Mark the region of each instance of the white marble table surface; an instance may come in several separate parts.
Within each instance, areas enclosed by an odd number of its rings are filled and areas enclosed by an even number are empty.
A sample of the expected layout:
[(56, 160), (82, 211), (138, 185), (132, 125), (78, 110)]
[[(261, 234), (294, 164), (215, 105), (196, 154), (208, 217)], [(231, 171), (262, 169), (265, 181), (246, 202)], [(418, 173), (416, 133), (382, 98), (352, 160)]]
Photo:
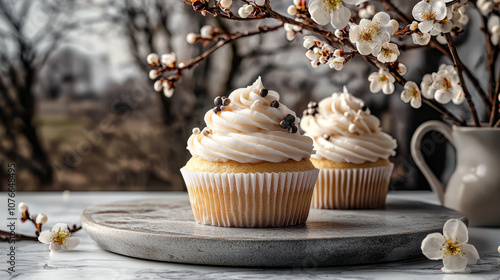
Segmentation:
[[(6, 261), (7, 243), (2, 242), (0, 279), (68, 279), (184, 279), (288, 279), (292, 278), (305, 279), (491, 279), (499, 280), (500, 276), (500, 255), (497, 251), (500, 241), (500, 228), (488, 228), (470, 227), (470, 243), (476, 246), (481, 256), (478, 264), (471, 267), (471, 274), (445, 274), (440, 271), (442, 265), (441, 261), (431, 261), (424, 258), (372, 265), (301, 269), (274, 269), (201, 266), (159, 262), (137, 259), (119, 255), (101, 250), (82, 230), (73, 235), (81, 238), (81, 244), (73, 251), (56, 252), (50, 253), (47, 245), (31, 241), (16, 242), (16, 273), (11, 275), (6, 272), (8, 265)], [(185, 193), (107, 192), (73, 192), (65, 198), (61, 193), (17, 193), (16, 202), (22, 201), (28, 204), (32, 213), (44, 212), (49, 218), (46, 229), (50, 228), (55, 222), (79, 223), (81, 211), (91, 205), (131, 199), (165, 196), (186, 195)], [(389, 195), (437, 204), (435, 196), (429, 192), (394, 192)], [(7, 193), (0, 193), (0, 229), (6, 230), (7, 220)], [(17, 233), (33, 234), (33, 225), (17, 223)]]

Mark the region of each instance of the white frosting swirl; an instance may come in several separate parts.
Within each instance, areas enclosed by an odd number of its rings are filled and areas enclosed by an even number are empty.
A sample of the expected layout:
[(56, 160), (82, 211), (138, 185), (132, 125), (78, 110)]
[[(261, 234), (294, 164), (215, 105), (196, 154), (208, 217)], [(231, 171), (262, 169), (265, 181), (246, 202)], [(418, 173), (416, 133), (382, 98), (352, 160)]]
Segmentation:
[(287, 129), (280, 128), (280, 123), (288, 113), (294, 116), (296, 126), (300, 122), (295, 113), (280, 103), (278, 108), (270, 107), (273, 100), (279, 101), (279, 93), (269, 90), (266, 97), (260, 96), (260, 90), (264, 88), (260, 76), (253, 85), (233, 91), (229, 97), (232, 102), (217, 114), (212, 109), (206, 113), (204, 119), (209, 133), (200, 133), (196, 131), (190, 136), (187, 147), (193, 156), (214, 162), (226, 162), (230, 160), (242, 163), (275, 162), (282, 162), (292, 159), (298, 161), (309, 158), (313, 152), (312, 139), (299, 133), (289, 133)]
[(382, 132), (379, 119), (371, 114), (369, 109), (365, 107), (364, 102), (348, 93), (344, 86), (344, 93), (335, 93), (319, 102), (316, 114), (312, 115), (303, 116), (301, 127), (305, 132), (305, 135), (313, 137), (316, 154), (311, 157), (317, 159), (327, 159), (335, 162), (360, 164), (367, 162), (374, 162), (380, 159), (387, 159), (391, 156), (395, 156), (395, 149), (397, 146), (396, 140), (386, 133)]

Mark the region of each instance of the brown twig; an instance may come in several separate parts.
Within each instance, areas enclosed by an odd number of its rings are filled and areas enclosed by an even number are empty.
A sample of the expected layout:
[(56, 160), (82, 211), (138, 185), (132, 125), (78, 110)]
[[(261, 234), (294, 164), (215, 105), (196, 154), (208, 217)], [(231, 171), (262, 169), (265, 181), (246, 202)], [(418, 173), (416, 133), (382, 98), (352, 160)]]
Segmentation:
[[(499, 73), (499, 77), (498, 77), (495, 89), (495, 93), (493, 95), (493, 106), (492, 111), (490, 115), (490, 126), (493, 126), (498, 117), (499, 104), (500, 86), (500, 71)], [(498, 126), (498, 123), (496, 123), (495, 126)]]
[(31, 241), (38, 241), (38, 238), (36, 237), (19, 234), (11, 235), (10, 232), (0, 230), (0, 242), (6, 242), (12, 239), (13, 240), (20, 241), (24, 240)]
[(413, 21), (406, 16), (406, 14), (399, 10), (391, 1), (392, 0), (379, 0), (383, 3), (390, 9), (394, 11), (403, 23), (408, 25), (409, 24)]
[(480, 124), (477, 112), (475, 106), (474, 102), (473, 102), (470, 94), (468, 91), (467, 86), (463, 77), (463, 71), (464, 67), (462, 62), (459, 57), (458, 53), (453, 40), (449, 33), (445, 33), (444, 35), (448, 46), (451, 52), (455, 68), (458, 74), (458, 76), (464, 92), (465, 98), (468, 104), (474, 123), (476, 127), (480, 127)]

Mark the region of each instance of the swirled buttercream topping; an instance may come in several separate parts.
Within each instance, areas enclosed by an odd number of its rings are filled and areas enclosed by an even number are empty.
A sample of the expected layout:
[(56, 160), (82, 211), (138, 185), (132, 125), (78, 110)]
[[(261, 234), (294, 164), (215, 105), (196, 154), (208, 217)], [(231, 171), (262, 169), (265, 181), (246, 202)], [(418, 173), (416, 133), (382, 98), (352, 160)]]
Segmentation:
[[(292, 159), (298, 161), (309, 157), (313, 152), (312, 139), (299, 133), (289, 133), (300, 122), (295, 113), (282, 104), (278, 104), (280, 95), (274, 91), (265, 89), (259, 76), (254, 84), (246, 88), (241, 88), (234, 91), (229, 95), (230, 103), (226, 106), (218, 106), (213, 110), (208, 111), (204, 117), (207, 127), (202, 130), (194, 129), (188, 141), (188, 149), (192, 155), (209, 161), (220, 162), (234, 161), (242, 163), (273, 162), (282, 162)], [(294, 123), (285, 122), (286, 129), (282, 128), (284, 119), (288, 114), (293, 116)], [(286, 120), (292, 119), (290, 115)]]
[(380, 159), (387, 159), (391, 156), (395, 155), (395, 149), (397, 146), (396, 140), (386, 133), (381, 130), (379, 118), (373, 116), (362, 100), (353, 96), (347, 92), (344, 86), (344, 93), (335, 93), (331, 96), (321, 100), (312, 113), (306, 113), (301, 122), (301, 127), (305, 134), (313, 138), (316, 152), (312, 157), (318, 159), (327, 159), (335, 162), (360, 164), (367, 162), (374, 162)]

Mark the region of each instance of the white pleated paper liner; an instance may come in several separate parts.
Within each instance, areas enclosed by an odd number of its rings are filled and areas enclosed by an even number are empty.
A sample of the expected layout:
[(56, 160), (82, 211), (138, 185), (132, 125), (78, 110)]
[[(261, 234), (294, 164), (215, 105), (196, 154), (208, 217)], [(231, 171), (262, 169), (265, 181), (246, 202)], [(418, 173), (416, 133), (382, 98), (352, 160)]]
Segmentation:
[(312, 208), (333, 209), (362, 209), (379, 208), (385, 206), (386, 197), (390, 179), (394, 165), (392, 164), (378, 167), (360, 168), (334, 169), (320, 169), (319, 175), (313, 195), (312, 204)]
[(305, 223), (309, 213), (313, 191), (319, 170), (315, 169), (310, 171), (278, 173), (222, 173), (194, 172), (182, 168), (181, 172), (186, 183), (192, 208), (196, 221), (201, 224), (229, 227), (276, 227), (296, 225)]

